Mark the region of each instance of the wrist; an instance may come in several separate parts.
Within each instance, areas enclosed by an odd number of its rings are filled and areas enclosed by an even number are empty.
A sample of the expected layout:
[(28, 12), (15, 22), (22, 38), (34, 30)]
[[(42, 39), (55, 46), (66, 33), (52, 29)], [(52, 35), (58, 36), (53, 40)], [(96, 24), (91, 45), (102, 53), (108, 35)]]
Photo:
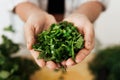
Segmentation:
[(18, 4), (15, 8), (15, 13), (19, 15), (22, 20), (26, 22), (26, 21), (31, 15), (38, 14), (43, 14), (44, 11), (39, 8), (39, 7), (32, 3), (28, 2), (26, 2)]
[(90, 21), (90, 20), (87, 15), (81, 13), (75, 12), (74, 12), (70, 15), (76, 18), (82, 18), (86, 19)]
[(64, 20), (64, 21), (68, 21), (74, 23), (74, 25), (78, 27), (78, 26), (82, 26), (82, 27), (88, 24), (88, 23), (91, 24), (91, 23), (87, 16), (83, 14), (77, 13), (72, 13), (71, 15), (67, 16)]
[(65, 20), (78, 21), (85, 21), (83, 22), (88, 21), (90, 22), (89, 18), (84, 14), (82, 14), (74, 12), (74, 13), (71, 14), (64, 19)]

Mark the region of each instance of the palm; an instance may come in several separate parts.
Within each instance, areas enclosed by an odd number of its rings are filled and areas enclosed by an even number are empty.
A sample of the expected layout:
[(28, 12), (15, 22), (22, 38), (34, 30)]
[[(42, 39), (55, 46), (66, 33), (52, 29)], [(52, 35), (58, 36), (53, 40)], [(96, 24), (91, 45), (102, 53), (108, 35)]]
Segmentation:
[(77, 62), (74, 62), (71, 58), (67, 60), (65, 64), (63, 65), (71, 66), (75, 64), (75, 63), (79, 63), (90, 53), (94, 46), (94, 31), (93, 26), (86, 16), (80, 15), (75, 15), (77, 14), (73, 15), (72, 15), (64, 19), (66, 21), (68, 21), (74, 23), (74, 24), (78, 29), (79, 32), (84, 35), (85, 45), (85, 47), (77, 53), (75, 61)]
[(42, 14), (37, 14), (39, 13), (35, 14), (34, 14), (30, 16), (25, 25), (25, 35), (27, 42), (27, 47), (30, 51), (36, 62), (40, 67), (46, 66), (47, 63), (49, 67), (49, 64), (51, 68), (56, 68), (56, 64), (55, 63), (50, 61), (45, 63), (46, 62), (42, 59), (37, 59), (39, 55), (39, 52), (33, 50), (32, 47), (32, 46), (35, 42), (35, 36), (43, 31), (43, 30), (48, 29), (51, 24), (56, 23), (56, 21), (54, 17), (50, 15), (46, 14), (42, 16), (40, 15)]

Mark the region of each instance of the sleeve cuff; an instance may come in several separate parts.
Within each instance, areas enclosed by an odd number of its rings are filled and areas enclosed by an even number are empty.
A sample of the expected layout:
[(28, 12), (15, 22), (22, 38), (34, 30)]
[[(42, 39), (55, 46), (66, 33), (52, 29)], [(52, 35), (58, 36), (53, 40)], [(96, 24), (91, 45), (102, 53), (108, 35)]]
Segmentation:
[(19, 4), (24, 2), (28, 2), (28, 0), (8, 0), (9, 2), (8, 7), (8, 11), (13, 11), (15, 7)]
[(92, 1), (96, 1), (100, 2), (103, 6), (103, 11), (106, 10), (107, 6), (108, 7), (109, 0), (84, 0), (80, 3), (83, 3), (81, 4)]

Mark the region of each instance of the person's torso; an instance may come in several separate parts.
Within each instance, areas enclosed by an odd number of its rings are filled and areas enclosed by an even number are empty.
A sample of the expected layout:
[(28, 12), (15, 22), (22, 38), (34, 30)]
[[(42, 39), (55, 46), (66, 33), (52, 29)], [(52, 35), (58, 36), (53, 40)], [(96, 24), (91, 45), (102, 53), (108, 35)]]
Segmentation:
[(73, 11), (76, 9), (74, 8), (77, 8), (80, 4), (81, 2), (82, 4), (82, 0), (29, 0), (32, 2), (38, 5), (41, 9), (46, 11), (54, 16), (58, 22), (62, 20), (64, 17), (65, 16), (69, 14)]

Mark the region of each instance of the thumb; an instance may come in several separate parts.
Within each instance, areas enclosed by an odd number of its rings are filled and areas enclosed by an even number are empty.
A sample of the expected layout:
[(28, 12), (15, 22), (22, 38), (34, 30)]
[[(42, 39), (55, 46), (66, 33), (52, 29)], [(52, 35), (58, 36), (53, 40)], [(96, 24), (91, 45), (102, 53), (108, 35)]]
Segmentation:
[(50, 29), (48, 28), (52, 25), (50, 24), (57, 23), (55, 18), (53, 18), (55, 17), (51, 15), (47, 15), (46, 23), (44, 29), (45, 30)]
[(84, 33), (85, 44), (85, 48), (88, 49), (92, 49), (94, 45), (94, 30), (92, 24), (89, 24), (85, 26), (83, 31)]
[(25, 35), (27, 46), (27, 47), (30, 51), (32, 48), (32, 46), (35, 42), (34, 27), (32, 25), (26, 24), (25, 23), (24, 30)]

